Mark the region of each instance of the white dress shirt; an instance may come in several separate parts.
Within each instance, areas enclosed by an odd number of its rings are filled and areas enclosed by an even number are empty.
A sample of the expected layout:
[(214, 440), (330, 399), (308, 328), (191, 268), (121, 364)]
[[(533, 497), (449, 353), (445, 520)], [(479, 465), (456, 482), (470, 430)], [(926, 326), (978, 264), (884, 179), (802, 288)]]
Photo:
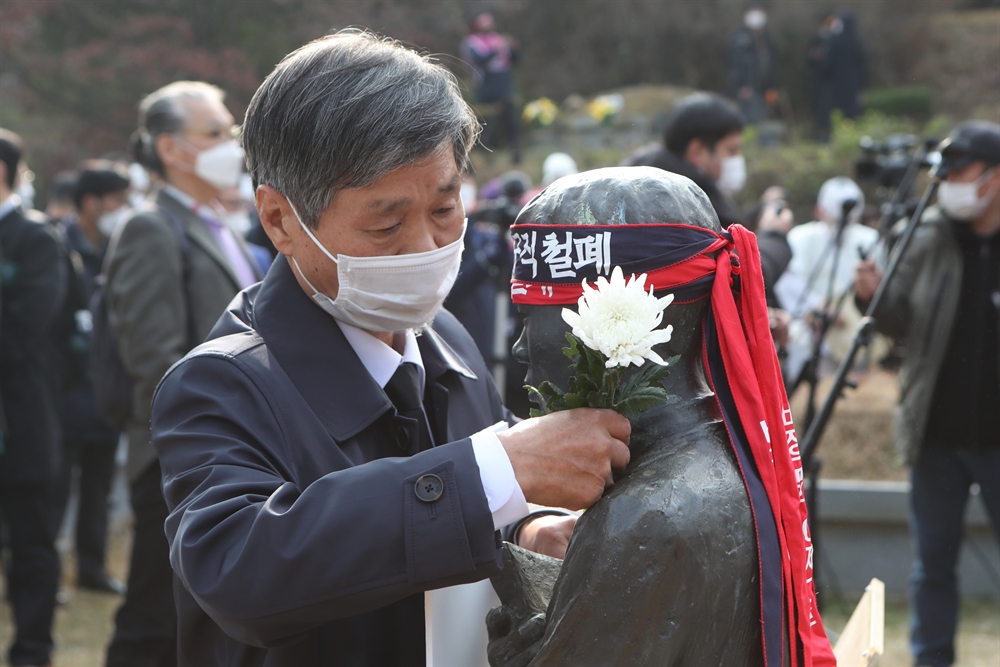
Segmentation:
[[(474, 455), (479, 468), (482, 484), (494, 522), (494, 528), (498, 529), (529, 514), (529, 509), (522, 491), (516, 480), (510, 461), (496, 434), (508, 428), (506, 422), (499, 422), (471, 436)], [(366, 331), (340, 321), (335, 320), (364, 366), (383, 390), (401, 363), (413, 363), (418, 367), (422, 394), (425, 381), (425, 374), (415, 333), (411, 330), (406, 331), (403, 354), (399, 354), (396, 350)], [(428, 424), (428, 431), (433, 435)]]

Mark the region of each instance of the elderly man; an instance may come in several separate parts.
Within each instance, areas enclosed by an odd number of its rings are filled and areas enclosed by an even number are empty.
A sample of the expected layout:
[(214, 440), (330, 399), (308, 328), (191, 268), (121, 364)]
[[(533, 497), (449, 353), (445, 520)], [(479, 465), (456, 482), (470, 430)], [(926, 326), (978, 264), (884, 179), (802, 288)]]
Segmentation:
[(257, 267), (242, 241), (223, 221), (225, 211), (217, 201), (222, 189), (236, 186), (242, 169), (242, 153), (232, 136), (233, 118), (225, 106), (221, 90), (204, 82), (180, 81), (153, 92), (139, 104), (139, 126), (132, 139), (136, 160), (161, 178), (155, 202), (115, 228), (105, 262), (108, 319), (117, 339), (119, 356), (132, 385), (122, 426), (129, 440), (128, 469), (135, 529), (126, 599), (116, 616), (116, 628), (107, 656), (108, 667), (176, 665), (176, 625), (172, 579), (162, 527), (168, 513), (160, 487), (160, 468), (150, 440), (150, 406), (154, 389), (168, 368), (204, 339), (237, 292), (260, 279)]
[(425, 661), (424, 591), (485, 578), (501, 567), (497, 529), (526, 516), (527, 502), (584, 509), (598, 499), (628, 459), (629, 424), (609, 411), (580, 410), (505, 426), (511, 422), (471, 338), (440, 305), (455, 278), (461, 254), (465, 215), (458, 191), (478, 125), (449, 71), (395, 44), (364, 33), (345, 32), (313, 42), (288, 56), (266, 80), (248, 107), (243, 140), (263, 226), (280, 254), (263, 283), (241, 293), (205, 344), (168, 372), (154, 399), (152, 425), (170, 515), (166, 524), (178, 594), (180, 665), (420, 665)]

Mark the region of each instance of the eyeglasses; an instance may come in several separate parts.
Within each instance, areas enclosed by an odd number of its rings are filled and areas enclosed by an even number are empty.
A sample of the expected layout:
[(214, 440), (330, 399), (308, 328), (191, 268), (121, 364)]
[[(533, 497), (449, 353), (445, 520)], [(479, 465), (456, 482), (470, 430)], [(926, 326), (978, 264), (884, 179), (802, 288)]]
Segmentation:
[(234, 125), (228, 128), (197, 129), (191, 128), (185, 128), (180, 132), (183, 134), (218, 140), (223, 139), (238, 139), (241, 135), (242, 131), (242, 127), (238, 125)]

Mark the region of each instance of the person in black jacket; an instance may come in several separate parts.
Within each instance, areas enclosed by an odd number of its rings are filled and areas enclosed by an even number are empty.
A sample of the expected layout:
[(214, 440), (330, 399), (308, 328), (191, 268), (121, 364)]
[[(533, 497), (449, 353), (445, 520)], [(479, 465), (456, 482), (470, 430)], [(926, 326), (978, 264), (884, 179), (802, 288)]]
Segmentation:
[(7, 573), (7, 595), (13, 609), (15, 635), (7, 656), (11, 665), (43, 665), (49, 663), (53, 647), (51, 629), (60, 573), (59, 559), (55, 549), (49, 484), (53, 483), (59, 463), (59, 431), (54, 396), (52, 330), (65, 293), (64, 260), (55, 234), (41, 214), (23, 211), (14, 192), (21, 166), (22, 144), (18, 135), (0, 128), (0, 296), (0, 393), (5, 421), (0, 453), (0, 513), (8, 531), (11, 556)]
[(472, 19), (469, 25), (469, 35), (460, 43), (460, 56), (473, 68), (476, 102), (481, 105), (487, 105), (492, 108), (491, 118), (487, 121), (482, 140), (485, 146), (493, 149), (501, 134), (505, 135), (512, 154), (512, 160), (515, 165), (520, 163), (519, 128), (520, 119), (515, 103), (515, 91), (512, 70), (517, 58), (512, 38), (496, 32), (493, 15), (484, 11)]
[(70, 488), (71, 473), (75, 466), (79, 469), (79, 508), (76, 523), (77, 587), (120, 594), (124, 593), (124, 585), (106, 572), (105, 565), (109, 495), (119, 434), (100, 418), (87, 369), (90, 326), (89, 300), (102, 266), (108, 240), (119, 222), (131, 213), (128, 203), (130, 181), (123, 170), (106, 161), (93, 161), (80, 171), (73, 189), (72, 199), (76, 214), (61, 221), (65, 245), (71, 256), (76, 278), (76, 298), (68, 298), (60, 318), (63, 349), (61, 390), (58, 401), (63, 432), (63, 454), (55, 506), (59, 520), (64, 515)]
[(763, 6), (759, 3), (752, 3), (744, 14), (744, 26), (733, 35), (730, 45), (730, 78), (733, 94), (738, 101), (742, 112), (748, 123), (755, 124), (767, 117), (768, 105), (773, 105), (777, 100), (775, 66), (770, 36), (766, 30), (767, 16)]
[(652, 166), (688, 177), (707, 194), (724, 228), (742, 220), (741, 212), (729, 197), (742, 189), (746, 174), (745, 160), (742, 154), (744, 119), (731, 103), (719, 95), (708, 93), (696, 93), (682, 99), (672, 110), (665, 130), (663, 145), (652, 144), (638, 149), (623, 161), (622, 166)]
[[(688, 177), (708, 195), (723, 228), (743, 221), (743, 215), (729, 196), (742, 189), (746, 176), (745, 158), (742, 154), (744, 121), (742, 117), (729, 101), (716, 94), (696, 93), (681, 100), (672, 111), (665, 130), (663, 145), (653, 144), (639, 148), (623, 161), (622, 166), (652, 166)], [(770, 289), (788, 264), (791, 253), (784, 235), (791, 223), (780, 215), (784, 206), (767, 208), (765, 219), (754, 225), (758, 234), (766, 289)]]

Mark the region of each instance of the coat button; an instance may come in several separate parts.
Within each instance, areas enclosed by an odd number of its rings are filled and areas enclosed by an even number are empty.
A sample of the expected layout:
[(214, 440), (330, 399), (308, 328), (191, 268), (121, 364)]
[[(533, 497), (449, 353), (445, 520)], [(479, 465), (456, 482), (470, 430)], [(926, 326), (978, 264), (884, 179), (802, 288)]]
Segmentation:
[(436, 501), (443, 495), (444, 485), (440, 477), (433, 474), (429, 474), (420, 477), (415, 484), (415, 494), (419, 500), (430, 503)]

